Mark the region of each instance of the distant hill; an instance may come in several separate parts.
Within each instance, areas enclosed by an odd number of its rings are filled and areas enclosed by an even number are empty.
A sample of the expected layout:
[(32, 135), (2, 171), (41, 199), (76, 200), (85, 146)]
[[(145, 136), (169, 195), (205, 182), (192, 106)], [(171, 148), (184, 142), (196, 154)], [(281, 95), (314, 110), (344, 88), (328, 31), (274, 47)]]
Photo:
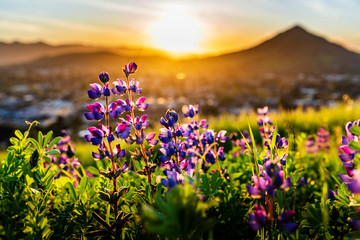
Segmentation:
[(162, 55), (166, 54), (162, 51), (154, 49), (141, 47), (135, 47), (131, 48), (127, 47), (115, 47), (111, 48), (81, 45), (79, 44), (59, 45), (55, 46), (47, 44), (43, 42), (31, 43), (24, 43), (18, 42), (8, 43), (0, 42), (0, 53), (2, 57), (0, 59), (0, 66), (16, 64), (28, 62), (41, 58), (48, 57), (56, 57), (62, 55), (84, 53), (85, 55), (88, 53), (105, 52), (109, 52), (122, 55), (129, 56), (145, 56)]
[(222, 65), (224, 69), (236, 69), (239, 71), (254, 73), (268, 72), (297, 73), (299, 72), (312, 73), (336, 72), (334, 73), (351, 72), (360, 73), (360, 55), (346, 49), (340, 45), (332, 43), (321, 37), (310, 33), (300, 26), (295, 26), (258, 45), (249, 49), (241, 51), (208, 58), (202, 60), (203, 64), (210, 66), (215, 64), (219, 69)]
[(360, 54), (348, 50), (340, 45), (330, 42), (324, 38), (313, 34), (299, 26), (295, 26), (282, 32), (254, 47), (244, 50), (217, 56), (184, 60), (176, 60), (172, 59), (162, 51), (145, 48), (103, 48), (78, 45), (51, 46), (44, 43), (27, 44), (17, 43), (8, 44), (0, 43), (0, 50), (1, 56), (0, 65), (29, 61), (28, 65), (32, 67), (39, 67), (83, 66), (91, 67), (96, 66), (109, 69), (117, 67), (131, 60), (136, 61), (150, 71), (173, 74), (184, 72), (201, 76), (208, 75), (221, 76), (225, 75), (240, 76), (252, 76), (267, 73), (283, 73), (287, 74), (300, 73), (360, 73)]

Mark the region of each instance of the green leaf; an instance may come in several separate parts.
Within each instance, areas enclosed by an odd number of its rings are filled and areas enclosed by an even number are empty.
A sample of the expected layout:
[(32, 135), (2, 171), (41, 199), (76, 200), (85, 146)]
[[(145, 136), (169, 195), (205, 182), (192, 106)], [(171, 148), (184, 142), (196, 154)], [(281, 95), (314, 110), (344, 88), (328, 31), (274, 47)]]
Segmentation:
[(46, 153), (46, 154), (51, 155), (60, 155), (60, 151), (56, 149), (52, 149), (54, 150), (51, 150), (47, 152)]
[(144, 199), (138, 194), (134, 194), (133, 197), (134, 200), (140, 205), (145, 205), (146, 203)]
[(53, 139), (48, 146), (47, 149), (50, 149), (51, 148), (61, 140), (61, 137), (57, 137)]
[(84, 194), (84, 189), (85, 191), (88, 182), (88, 178), (89, 177), (85, 176), (81, 179), (80, 183), (79, 194), (82, 195)]
[(39, 131), (38, 134), (38, 140), (39, 146), (43, 147), (41, 146), (43, 146), (43, 137), (44, 137), (41, 131)]
[(20, 140), (24, 139), (23, 138), (23, 134), (18, 130), (17, 131), (16, 129), (15, 134), (18, 138)]
[(46, 146), (49, 142), (52, 137), (53, 133), (53, 131), (49, 131), (46, 135), (44, 141), (44, 143), (43, 148), (50, 149), (47, 147)]
[(355, 135), (360, 136), (360, 126), (356, 125), (354, 125), (350, 128), (350, 132), (354, 134)]
[(39, 144), (35, 139), (31, 138), (28, 139), (39, 152), (41, 148)]
[(96, 176), (100, 175), (99, 174), (99, 170), (93, 166), (89, 166), (87, 169), (89, 172)]
[(354, 150), (356, 151), (360, 151), (360, 143), (358, 142), (353, 141), (355, 140), (351, 140), (349, 144), (349, 147)]
[(74, 202), (75, 202), (77, 198), (76, 195), (74, 187), (72, 183), (68, 182), (65, 185), (66, 190), (70, 196), (70, 199)]
[(201, 177), (202, 181), (201, 185), (201, 189), (205, 195), (210, 195), (210, 187), (208, 178), (205, 172)]
[(46, 156), (41, 157), (46, 161), (46, 162), (51, 163), (51, 161), (52, 161), (50, 157)]

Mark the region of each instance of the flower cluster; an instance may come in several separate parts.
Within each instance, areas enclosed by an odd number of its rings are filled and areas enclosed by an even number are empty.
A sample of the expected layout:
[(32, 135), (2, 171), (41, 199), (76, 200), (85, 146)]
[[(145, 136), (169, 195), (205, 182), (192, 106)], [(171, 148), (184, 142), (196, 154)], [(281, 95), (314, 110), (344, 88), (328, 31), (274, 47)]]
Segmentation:
[(326, 151), (329, 149), (329, 143), (330, 133), (324, 128), (326, 127), (322, 127), (318, 129), (315, 139), (314, 136), (308, 136), (306, 142), (305, 141), (306, 151), (307, 153), (316, 154), (314, 153)]
[[(204, 169), (206, 164), (217, 164), (219, 173), (223, 175), (223, 170), (220, 169), (219, 161), (225, 160), (224, 147), (218, 147), (220, 143), (227, 141), (226, 131), (221, 131), (217, 133), (213, 130), (208, 128), (209, 126), (204, 119), (199, 121), (193, 120), (190, 123), (179, 125), (178, 121), (179, 117), (177, 113), (173, 110), (168, 110), (163, 118), (161, 118), (160, 123), (164, 127), (160, 129), (159, 139), (161, 148), (159, 150), (162, 155), (159, 158), (161, 165), (164, 169), (164, 174), (167, 176), (168, 180), (164, 179), (161, 180), (163, 184), (169, 188), (183, 182), (185, 178), (179, 174), (184, 173), (190, 177), (192, 176), (195, 170), (195, 166), (199, 163)], [(183, 111), (185, 117), (192, 119), (196, 118), (199, 113), (198, 105), (194, 106), (190, 105), (188, 106), (184, 106)], [(201, 162), (203, 157), (206, 162)]]
[(269, 110), (267, 106), (263, 107), (265, 108), (258, 108), (257, 111), (258, 117), (257, 124), (259, 125), (260, 129), (260, 133), (263, 139), (266, 140), (267, 137), (265, 136), (268, 136), (273, 132), (275, 128), (273, 125), (271, 118), (268, 116)]
[(239, 138), (238, 134), (234, 132), (229, 137), (231, 140), (234, 151), (232, 154), (233, 157), (239, 157), (239, 156), (244, 154), (245, 150), (249, 149), (248, 148), (248, 143), (251, 147), (252, 146), (252, 142), (248, 131), (244, 131), (243, 133), (242, 131), (242, 137)]
[[(251, 228), (255, 231), (259, 230), (268, 222), (266, 221), (271, 221), (270, 216), (266, 211), (264, 207), (260, 205), (255, 205), (254, 210), (254, 212), (249, 212), (249, 224)], [(278, 217), (277, 222), (286, 232), (291, 232), (295, 231), (298, 227), (298, 224), (291, 222), (292, 217), (295, 215), (295, 212), (291, 210), (286, 210)]]
[[(75, 170), (79, 168), (81, 164), (81, 162), (75, 156), (75, 150), (74, 146), (71, 141), (71, 138), (64, 129), (60, 132), (61, 140), (52, 148), (59, 150), (60, 154), (59, 156), (55, 156), (53, 155), (51, 156), (52, 166), (56, 167), (57, 166), (59, 172), (55, 177), (56, 179), (61, 177), (62, 176), (66, 176), (65, 174), (60, 171), (66, 171), (78, 181), (80, 181), (80, 177), (79, 176), (76, 172)], [(85, 171), (88, 177), (93, 175), (86, 170)], [(74, 182), (75, 186), (78, 183)], [(47, 162), (43, 163), (47, 165)]]
[[(155, 133), (145, 134), (144, 130), (148, 125), (147, 115), (137, 116), (135, 118), (134, 111), (135, 107), (140, 111), (145, 111), (149, 105), (145, 103), (146, 97), (139, 97), (134, 103), (132, 99), (132, 93), (138, 95), (142, 93), (142, 89), (139, 86), (139, 82), (133, 79), (129, 80), (128, 76), (137, 70), (137, 65), (131, 62), (123, 68), (126, 77), (126, 81), (119, 79), (113, 82), (114, 86), (110, 91), (109, 82), (110, 78), (108, 73), (104, 72), (100, 73), (99, 79), (104, 85), (94, 83), (90, 85), (91, 89), (87, 92), (90, 98), (96, 100), (104, 95), (106, 104), (105, 106), (98, 102), (86, 106), (91, 111), (84, 114), (85, 118), (89, 120), (96, 120), (99, 122), (105, 118), (106, 125), (98, 124), (98, 127), (88, 127), (90, 134), (86, 135), (85, 139), (98, 147), (98, 152), (93, 152), (93, 158), (96, 160), (101, 160), (105, 158), (112, 160), (115, 158), (123, 158), (127, 155), (125, 151), (118, 143), (112, 148), (112, 143), (116, 137), (123, 140), (129, 144), (135, 143), (141, 146), (141, 150), (131, 156), (134, 157), (141, 157), (145, 159), (146, 167), (148, 167), (148, 159), (151, 154), (153, 148), (149, 149), (144, 148), (144, 142), (153, 147), (159, 142), (155, 138)], [(109, 98), (111, 94), (119, 96), (127, 95), (127, 99), (118, 99), (113, 102), (109, 103)], [(115, 128), (111, 127), (109, 118), (117, 120)], [(115, 164), (116, 171), (121, 171)], [(123, 117), (119, 116), (126, 115)]]

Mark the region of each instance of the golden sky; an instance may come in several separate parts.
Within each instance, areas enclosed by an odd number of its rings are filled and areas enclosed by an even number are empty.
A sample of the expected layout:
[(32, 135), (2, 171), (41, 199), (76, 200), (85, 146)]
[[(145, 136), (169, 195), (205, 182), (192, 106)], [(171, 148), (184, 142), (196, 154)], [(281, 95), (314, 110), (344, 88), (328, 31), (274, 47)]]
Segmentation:
[(43, 41), (53, 44), (76, 43), (103, 46), (140, 46), (157, 48), (176, 53), (194, 53), (199, 54), (211, 52), (219, 52), (237, 50), (247, 48), (255, 45), (279, 32), (298, 24), (302, 25), (309, 31), (326, 37), (330, 40), (340, 43), (351, 50), (360, 52), (360, 5), (360, 1), (352, 0), (271, 0), (256, 0), (252, 1), (238, 0), (162, 0), (136, 0), (130, 1), (120, 0), (39, 0), (35, 1), (21, 0), (0, 0), (0, 41), (10, 42), (15, 40), (26, 42)]

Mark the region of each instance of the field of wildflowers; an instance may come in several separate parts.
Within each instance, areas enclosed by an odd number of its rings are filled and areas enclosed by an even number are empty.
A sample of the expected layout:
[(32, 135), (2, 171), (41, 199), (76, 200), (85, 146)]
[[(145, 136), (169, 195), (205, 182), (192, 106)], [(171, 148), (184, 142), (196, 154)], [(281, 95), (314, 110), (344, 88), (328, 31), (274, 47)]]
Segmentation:
[[(184, 106), (181, 114), (169, 108), (158, 121), (160, 128), (154, 132), (148, 131), (149, 119), (145, 112), (148, 107), (139, 82), (131, 78), (139, 66), (130, 61), (123, 69), (125, 78), (113, 81), (107, 72), (100, 73), (99, 82), (90, 84), (87, 95), (95, 102), (87, 106), (88, 110), (83, 116), (93, 124), (84, 138), (90, 147), (97, 150), (88, 155), (90, 159), (80, 159), (75, 147), (66, 131), (54, 138), (51, 131), (45, 134), (39, 131), (36, 139), (28, 136), (35, 133), (33, 127), (37, 122), (30, 123), (27, 132), (16, 131), (6, 155), (1, 163), (0, 176), (0, 239), (344, 239), (360, 239), (360, 171), (358, 167), (360, 148), (360, 123), (344, 111), (341, 116), (324, 120), (324, 126), (314, 130), (314, 116), (307, 125), (305, 116), (287, 115), (273, 118), (267, 107), (257, 109), (256, 121), (251, 118), (240, 126), (236, 126), (237, 121), (224, 118), (213, 125), (218, 130), (213, 130), (206, 119), (201, 119), (198, 105)], [(85, 167), (80, 162), (93, 162)], [(313, 129), (316, 134), (305, 134)], [(344, 137), (340, 128), (344, 129)], [(327, 110), (321, 110), (315, 115)]]

